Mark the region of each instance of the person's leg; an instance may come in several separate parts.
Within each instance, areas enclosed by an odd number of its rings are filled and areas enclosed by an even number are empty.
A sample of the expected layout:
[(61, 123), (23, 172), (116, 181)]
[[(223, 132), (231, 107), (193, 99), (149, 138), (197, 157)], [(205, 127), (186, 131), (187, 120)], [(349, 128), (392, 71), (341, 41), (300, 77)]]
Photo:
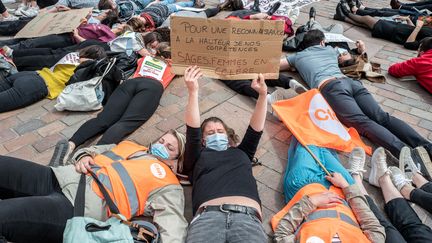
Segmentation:
[(16, 66), (19, 71), (33, 71), (40, 70), (44, 68), (49, 68), (56, 64), (59, 60), (65, 56), (69, 52), (63, 52), (65, 53), (48, 54), (44, 54), (40, 55), (17, 57), (13, 56), (13, 60)]
[(374, 25), (378, 22), (379, 19), (369, 16), (361, 16), (354, 14), (350, 13), (346, 16), (349, 18), (359, 24), (364, 25), (362, 26), (366, 26), (370, 29), (373, 29)]
[(12, 45), (7, 45), (14, 50), (20, 49), (39, 48), (50, 48), (54, 49), (61, 48), (73, 45), (75, 44), (73, 39), (69, 33), (65, 34), (59, 34), (51, 35), (24, 40), (16, 44)]
[(167, 6), (169, 10), (170, 14), (177, 12), (180, 10), (178, 7), (193, 7), (194, 5), (194, 1), (182, 1), (178, 2), (172, 3), (167, 4)]
[[(17, 34), (26, 24), (30, 22), (33, 18), (24, 18), (22, 17), (18, 20), (12, 21), (8, 21), (0, 22), (0, 36), (13, 36)], [(0, 43), (0, 47), (2, 46)]]
[(432, 230), (427, 226), (423, 224), (415, 212), (393, 184), (390, 178), (390, 175), (386, 173), (379, 180), (380, 187), (381, 187), (385, 202), (385, 206), (384, 209), (387, 214), (389, 219), (392, 223), (398, 230), (407, 242), (414, 242), (418, 243), (425, 242), (430, 242), (430, 239), (432, 239)]
[(36, 102), (44, 98), (48, 95), (48, 90), (46, 85), (43, 79), (35, 72), (21, 72), (16, 74), (12, 75), (7, 78), (8, 82), (11, 84), (11, 88), (0, 92), (0, 112), (8, 111), (27, 106)]
[[(354, 97), (354, 94), (352, 88), (352, 80), (347, 78), (333, 81), (329, 83), (324, 87), (322, 88), (321, 92), (325, 99), (330, 105), (340, 121), (346, 126), (356, 128), (359, 133), (369, 139), (374, 143), (387, 149), (395, 155), (398, 156), (400, 151), (405, 144), (397, 137), (384, 127), (374, 121), (365, 114)], [(380, 109), (376, 102), (370, 105), (375, 107), (375, 109)]]
[[(46, 196), (33, 196), (9, 199), (4, 200), (0, 200), (0, 236), (4, 236), (8, 241), (15, 242), (62, 242), (63, 234), (67, 220), (73, 217), (73, 207), (71, 203), (62, 193), (56, 192)], [(32, 174), (28, 174), (27, 177), (32, 177)]]
[(362, 16), (366, 16), (368, 15), (374, 17), (386, 17), (390, 16), (399, 15), (399, 10), (389, 9), (384, 8), (380, 9), (365, 7), (367, 8), (362, 9), (358, 9), (356, 12), (356, 14)]
[(226, 85), (231, 89), (240, 94), (257, 99), (258, 99), (258, 94), (255, 90), (251, 88), (251, 80), (219, 80), (222, 82)]
[(190, 224), (188, 229), (186, 242), (191, 243), (199, 243), (206, 242), (223, 243), (227, 242), (226, 230), (227, 222), (227, 214), (222, 212), (214, 211), (206, 212), (194, 217)]
[[(125, 137), (133, 132), (147, 121), (154, 113), (159, 105), (159, 102), (164, 90), (163, 87), (159, 81), (151, 79), (136, 78), (127, 81), (131, 86), (133, 95), (128, 105), (120, 119), (107, 129), (101, 139), (99, 140), (98, 145), (103, 144), (116, 144), (123, 140)], [(107, 104), (103, 109), (112, 109)]]
[(57, 3), (59, 1), (57, 0), (37, 0), (36, 2), (40, 9), (50, 6), (51, 6)]
[(228, 223), (229, 223), (227, 235), (227, 242), (239, 242), (258, 243), (267, 242), (268, 238), (265, 232), (261, 221), (255, 216), (246, 214), (236, 213), (229, 213), (229, 219)]
[(415, 173), (413, 177), (413, 181), (417, 188), (414, 188), (412, 185), (408, 184), (402, 187), (400, 191), (404, 198), (413, 202), (417, 204), (421, 207), (426, 210), (430, 213), (432, 213), (432, 183), (427, 181), (423, 176), (418, 173)]
[[(430, 142), (424, 138), (419, 134), (410, 126), (406, 123), (401, 120), (390, 115), (381, 108), (366, 88), (362, 85), (360, 81), (356, 81), (352, 80), (353, 84), (353, 96), (356, 102), (364, 114), (390, 132), (400, 140), (413, 148), (430, 144)], [(399, 153), (394, 153), (397, 151), (391, 151), (395, 156), (399, 156)]]
[(50, 167), (45, 166), (25, 160), (6, 156), (0, 156), (0, 199), (6, 199), (25, 196), (45, 196), (55, 192), (61, 192), (56, 178)]

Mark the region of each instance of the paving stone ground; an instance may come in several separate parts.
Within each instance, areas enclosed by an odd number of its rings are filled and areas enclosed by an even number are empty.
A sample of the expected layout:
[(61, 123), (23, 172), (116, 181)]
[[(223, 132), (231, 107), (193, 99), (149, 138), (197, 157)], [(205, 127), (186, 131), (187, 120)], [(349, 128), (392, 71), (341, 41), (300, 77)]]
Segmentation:
[[(45, 99), (31, 106), (17, 110), (0, 114), (0, 154), (30, 160), (43, 165), (48, 164), (57, 141), (63, 138), (68, 138), (87, 120), (95, 116), (98, 112), (59, 112), (54, 109), (55, 102)], [(386, 72), (391, 62), (406, 60), (417, 55), (414, 51), (405, 50), (402, 46), (378, 39), (372, 38), (369, 31), (341, 22), (345, 28), (345, 35), (354, 40), (360, 39), (365, 41), (371, 60), (382, 64), (387, 81), (384, 85), (362, 80), (364, 84), (383, 108), (388, 113), (407, 122), (418, 132), (428, 139), (432, 139), (432, 96), (423, 89), (414, 81), (403, 81), (390, 77)], [(262, 202), (265, 229), (270, 234), (269, 219), (284, 206), (282, 191), (283, 172), (286, 167), (287, 152), (291, 136), (290, 132), (279, 121), (269, 114), (263, 136), (258, 149), (257, 156), (264, 165), (253, 168)], [(218, 81), (207, 79), (203, 79), (200, 84), (200, 109), (203, 117), (216, 116), (223, 118), (226, 122), (242, 135), (247, 127), (255, 102), (251, 99), (235, 93)], [(184, 112), (187, 92), (184, 86), (182, 78), (176, 78), (164, 93), (158, 109), (151, 119), (128, 138), (144, 144), (154, 140), (169, 128), (174, 128), (184, 131)], [(328, 1), (324, 0), (310, 5), (315, 7), (317, 11), (317, 19), (324, 27), (335, 22), (332, 18), (337, 1), (333, 0)], [(380, 191), (365, 182), (367, 189), (382, 208), (383, 200)], [(187, 201), (186, 210), (187, 219), (191, 219), (190, 187), (184, 187)], [(309, 6), (302, 9), (296, 27), (307, 22)], [(376, 7), (388, 7), (388, 2), (380, 1), (364, 1), (367, 6)], [(415, 207), (421, 217), (427, 224), (432, 225), (429, 215), (419, 208)], [(342, 161), (346, 164), (347, 154), (341, 154)], [(98, 139), (94, 139), (87, 144), (94, 143)], [(208, 5), (215, 5), (207, 1)]]

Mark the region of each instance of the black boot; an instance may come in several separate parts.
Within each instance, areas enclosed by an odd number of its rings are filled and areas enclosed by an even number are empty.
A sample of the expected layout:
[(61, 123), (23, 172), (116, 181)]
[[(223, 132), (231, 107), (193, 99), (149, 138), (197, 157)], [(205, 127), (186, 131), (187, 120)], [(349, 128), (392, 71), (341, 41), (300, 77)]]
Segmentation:
[(241, 10), (245, 8), (244, 7), (242, 0), (231, 0), (231, 7), (233, 11), (237, 10)]
[(279, 2), (277, 2), (268, 10), (267, 15), (271, 16), (278, 10), (281, 5), (281, 2), (277, 1)]
[(315, 19), (316, 13), (316, 11), (314, 7), (311, 7), (309, 13), (309, 19), (313, 19), (311, 18)]
[(257, 12), (261, 12), (259, 5), (260, 5), (259, 0), (254, 0), (254, 3), (252, 8), (250, 9)]
[(335, 20), (344, 21), (345, 21), (346, 16), (345, 15), (342, 10), (341, 6), (341, 2), (340, 4), (339, 2), (336, 8), (336, 11), (333, 17)]

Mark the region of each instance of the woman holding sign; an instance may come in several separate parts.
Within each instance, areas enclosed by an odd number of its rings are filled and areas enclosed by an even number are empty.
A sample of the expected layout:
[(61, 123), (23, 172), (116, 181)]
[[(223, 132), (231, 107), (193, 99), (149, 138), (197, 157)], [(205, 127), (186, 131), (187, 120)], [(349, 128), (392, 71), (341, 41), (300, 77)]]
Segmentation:
[(252, 160), (254, 156), (263, 131), (266, 115), (267, 105), (266, 101), (267, 89), (263, 75), (260, 74), (258, 79), (253, 80), (251, 85), (259, 94), (256, 106), (245, 134), (239, 145), (239, 136), (220, 119), (216, 117), (207, 118), (200, 125), (200, 116), (198, 100), (198, 92), (199, 88), (198, 79), (203, 75), (197, 66), (187, 68), (185, 72), (185, 81), (189, 94), (185, 117), (187, 128), (187, 132), (183, 172), (187, 174), (193, 186), (192, 199), (194, 217), (188, 230), (187, 242), (241, 242), (258, 243), (267, 242), (267, 236), (262, 226), (261, 202), (258, 193), (256, 181), (252, 173)]
[(102, 112), (92, 119), (83, 124), (68, 141), (62, 140), (57, 143), (55, 151), (50, 164), (55, 166), (64, 164), (73, 150), (91, 138), (100, 134), (104, 134), (96, 145), (111, 144), (117, 144), (147, 121), (153, 115), (157, 108), (161, 97), (165, 89), (173, 79), (175, 75), (171, 73), (171, 66), (170, 61), (171, 55), (170, 46), (166, 43), (162, 42), (157, 49), (155, 57), (145, 56), (138, 61), (138, 67), (132, 79), (127, 80), (118, 86), (108, 100)]

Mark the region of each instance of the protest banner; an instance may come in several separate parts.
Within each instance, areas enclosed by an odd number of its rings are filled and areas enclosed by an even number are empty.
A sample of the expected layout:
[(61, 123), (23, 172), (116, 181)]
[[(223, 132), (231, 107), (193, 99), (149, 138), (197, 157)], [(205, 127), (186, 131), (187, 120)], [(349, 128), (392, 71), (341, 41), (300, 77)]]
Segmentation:
[(79, 26), (81, 22), (81, 19), (85, 18), (92, 10), (92, 8), (85, 8), (81, 9), (77, 9), (53, 13), (43, 12), (37, 15), (37, 16), (24, 26), (24, 28), (18, 32), (15, 36), (15, 38), (28, 38), (39, 37), (54, 34), (59, 34), (71, 32)]
[(206, 76), (211, 78), (236, 80), (241, 79), (249, 79), (256, 78), (258, 73), (263, 73), (266, 78), (273, 79), (277, 79), (279, 75), (279, 69), (282, 50), (282, 42), (284, 34), (284, 21), (257, 20), (207, 19), (183, 17), (171, 16), (171, 41), (173, 68), (174, 74), (182, 74), (187, 67), (193, 65), (198, 65)]

